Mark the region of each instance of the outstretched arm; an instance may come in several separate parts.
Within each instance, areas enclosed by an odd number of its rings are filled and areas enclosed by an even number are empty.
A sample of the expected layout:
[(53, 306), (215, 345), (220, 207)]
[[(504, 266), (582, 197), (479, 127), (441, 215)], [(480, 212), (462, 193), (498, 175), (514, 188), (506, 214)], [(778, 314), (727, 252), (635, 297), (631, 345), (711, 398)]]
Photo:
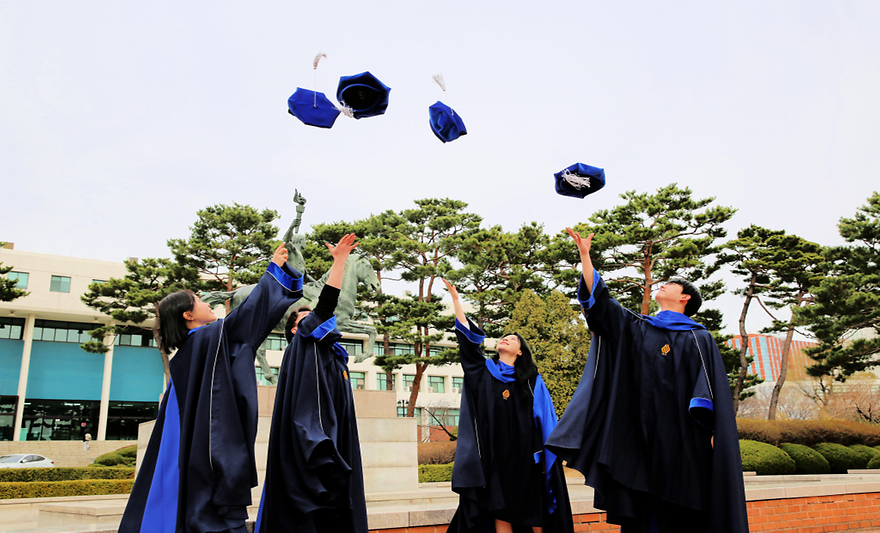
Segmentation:
[(566, 228), (566, 230), (576, 243), (579, 252), (583, 275), (585, 281), (588, 287), (591, 286), (594, 273), (594, 268), (590, 256), (591, 243), (594, 233), (590, 233), (587, 237), (583, 238), (576, 232), (569, 228)]
[(356, 235), (352, 233), (342, 237), (336, 246), (326, 243), (334, 260), (328, 279), (326, 284), (337, 289), (341, 288), (345, 264), (352, 250), (359, 245), (355, 243)]
[(459, 323), (468, 328), (468, 322), (462, 308), (456, 287), (444, 278), (443, 281), (452, 298), (455, 316)]

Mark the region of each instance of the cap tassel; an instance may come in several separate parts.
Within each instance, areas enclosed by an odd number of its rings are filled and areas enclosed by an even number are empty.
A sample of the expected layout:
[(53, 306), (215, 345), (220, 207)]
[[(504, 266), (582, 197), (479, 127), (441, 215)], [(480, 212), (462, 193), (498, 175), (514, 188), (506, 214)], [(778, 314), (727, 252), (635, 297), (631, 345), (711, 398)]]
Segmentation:
[[(438, 84), (445, 94), (447, 91), (445, 81), (442, 73), (438, 73), (433, 75), (432, 76), (433, 81)], [(450, 111), (453, 116), (455, 115), (455, 111), (450, 107)]]
[(314, 80), (314, 100), (313, 104), (314, 108), (317, 108), (317, 75), (316, 71), (319, 63), (322, 58), (327, 58), (327, 54), (319, 51), (313, 60)]
[(589, 177), (585, 177), (571, 172), (567, 169), (562, 171), (562, 178), (573, 187), (578, 190), (587, 189), (590, 187), (590, 181)]
[(343, 101), (338, 104), (334, 103), (337, 109), (345, 116), (350, 118), (354, 118), (354, 110), (350, 107)]

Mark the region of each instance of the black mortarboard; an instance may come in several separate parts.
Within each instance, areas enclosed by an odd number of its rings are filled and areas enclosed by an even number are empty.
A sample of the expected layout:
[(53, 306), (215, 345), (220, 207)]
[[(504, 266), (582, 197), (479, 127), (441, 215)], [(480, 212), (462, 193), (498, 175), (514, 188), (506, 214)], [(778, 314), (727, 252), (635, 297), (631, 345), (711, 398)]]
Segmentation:
[(603, 169), (586, 165), (581, 163), (577, 163), (555, 174), (554, 173), (556, 192), (561, 195), (582, 198), (603, 188), (605, 184), (605, 174)]
[(384, 113), (388, 105), (389, 95), (391, 89), (367, 71), (356, 75), (340, 77), (336, 96), (338, 101), (352, 110), (354, 118), (358, 119), (380, 115)]
[(465, 126), (459, 114), (442, 102), (439, 101), (429, 107), (429, 113), (430, 125), (433, 132), (442, 142), (446, 143), (454, 140), (467, 133)]
[(297, 88), (295, 92), (288, 100), (289, 113), (308, 125), (325, 128), (331, 128), (334, 124), (340, 112), (332, 102), (322, 93), (301, 88)]

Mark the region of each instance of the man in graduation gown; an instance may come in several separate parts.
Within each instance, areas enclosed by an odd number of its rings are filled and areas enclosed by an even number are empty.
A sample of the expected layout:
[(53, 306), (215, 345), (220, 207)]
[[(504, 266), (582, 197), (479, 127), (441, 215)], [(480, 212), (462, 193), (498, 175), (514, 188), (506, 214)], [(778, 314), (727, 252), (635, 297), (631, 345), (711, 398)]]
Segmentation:
[(727, 376), (712, 334), (688, 317), (699, 309), (700, 297), (696, 287), (685, 281), (673, 281), (662, 287), (656, 297), (662, 311), (655, 317), (638, 315), (620, 306), (593, 268), (589, 253), (592, 234), (584, 239), (570, 229), (569, 233), (578, 245), (584, 273), (577, 293), (593, 336), (583, 377), (564, 415), (547, 442), (547, 446), (585, 476), (586, 484), (595, 488), (595, 507), (606, 510), (608, 522), (622, 525), (622, 532), (682, 532), (747, 533), (748, 527), (737, 429)]
[(327, 245), (335, 261), (314, 311), (297, 313), (292, 340), (285, 353), (280, 371), (269, 442), (266, 479), (255, 531), (265, 533), (287, 532), (292, 533), (368, 533), (361, 456), (352, 393), (347, 366), (348, 354), (337, 341), (341, 338), (334, 316), (346, 260), (356, 244), (354, 234), (343, 236), (337, 246)]
[(285, 264), (288, 252), (281, 246), (266, 271), (248, 298), (225, 318), (189, 330), (189, 335), (170, 361), (171, 378), (163, 398), (152, 435), (119, 528), (120, 533), (165, 533), (244, 532), (247, 508), (251, 503), (251, 488), (257, 485), (254, 445), (257, 430), (258, 408), (255, 362), (256, 349), (283, 317), (286, 311), (302, 294), (302, 275)]

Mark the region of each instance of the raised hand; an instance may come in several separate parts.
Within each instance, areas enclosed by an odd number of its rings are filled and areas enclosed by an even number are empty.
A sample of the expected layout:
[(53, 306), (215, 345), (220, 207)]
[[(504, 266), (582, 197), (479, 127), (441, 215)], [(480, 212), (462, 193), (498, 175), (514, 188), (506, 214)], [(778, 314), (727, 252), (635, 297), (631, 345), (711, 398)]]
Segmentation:
[(336, 246), (334, 246), (329, 243), (325, 243), (331, 254), (335, 261), (341, 260), (343, 261), (347, 259), (353, 249), (357, 247), (359, 243), (354, 242), (357, 238), (355, 234), (351, 233), (352, 234), (347, 234), (342, 237)]
[(285, 247), (283, 242), (275, 251), (272, 258), (272, 262), (276, 264), (278, 267), (282, 267), (286, 263), (288, 259), (288, 251)]
[(579, 253), (583, 259), (584, 255), (585, 256), (589, 257), (590, 247), (591, 249), (591, 243), (594, 233), (590, 233), (586, 238), (582, 238), (579, 234), (570, 228), (566, 228), (566, 230), (573, 239), (578, 247)]
[(442, 280), (446, 286), (448, 291), (450, 294), (453, 300), (458, 300), (459, 298), (458, 292), (455, 286), (451, 284), (448, 280), (444, 279), (442, 279)]

